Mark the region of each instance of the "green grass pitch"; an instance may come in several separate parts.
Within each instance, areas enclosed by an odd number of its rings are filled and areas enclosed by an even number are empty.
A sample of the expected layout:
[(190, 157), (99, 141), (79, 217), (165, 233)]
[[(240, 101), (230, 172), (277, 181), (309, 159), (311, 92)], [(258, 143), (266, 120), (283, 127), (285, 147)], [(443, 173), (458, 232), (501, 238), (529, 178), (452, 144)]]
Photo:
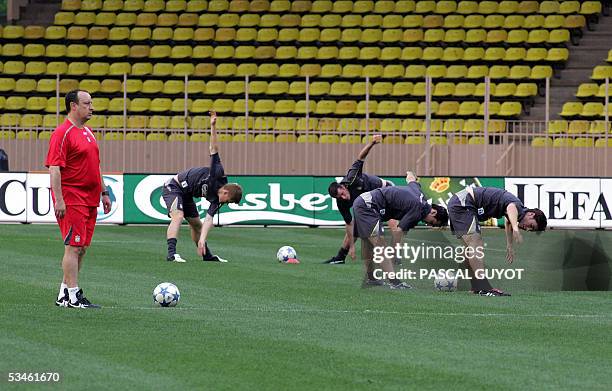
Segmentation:
[[(433, 292), (431, 281), (417, 281), (412, 291), (360, 288), (362, 269), (360, 261), (331, 267), (320, 262), (336, 252), (343, 233), (342, 229), (266, 228), (217, 228), (210, 234), (211, 249), (231, 261), (227, 264), (208, 264), (198, 261), (186, 227), (182, 230), (178, 250), (188, 264), (165, 263), (165, 227), (99, 226), (79, 280), (89, 300), (104, 306), (102, 310), (72, 310), (53, 306), (61, 276), (59, 261), (63, 250), (56, 225), (0, 225), (0, 254), (2, 297), (0, 304), (0, 351), (0, 389), (25, 389), (31, 386), (7, 384), (7, 372), (60, 371), (63, 377), (60, 385), (39, 387), (53, 389), (121, 390), (254, 389), (281, 390), (287, 389), (498, 390), (612, 390), (612, 297), (610, 292), (538, 291), (538, 279), (560, 278), (554, 268), (538, 263), (543, 247), (537, 243), (562, 243), (565, 233), (556, 231), (528, 238), (518, 253), (516, 267), (527, 267), (529, 278), (497, 284), (513, 293), (512, 297), (478, 297), (465, 291), (450, 293)], [(174, 282), (183, 294), (177, 308), (154, 308), (151, 294), (154, 287), (164, 281)], [(503, 230), (487, 230), (484, 235), (489, 245), (486, 261), (490, 267), (504, 264)], [(282, 245), (294, 245), (301, 260), (301, 265), (283, 265), (275, 261), (276, 249)], [(414, 241), (432, 239), (428, 231), (418, 230), (408, 235)], [(609, 232), (603, 246), (611, 250)]]

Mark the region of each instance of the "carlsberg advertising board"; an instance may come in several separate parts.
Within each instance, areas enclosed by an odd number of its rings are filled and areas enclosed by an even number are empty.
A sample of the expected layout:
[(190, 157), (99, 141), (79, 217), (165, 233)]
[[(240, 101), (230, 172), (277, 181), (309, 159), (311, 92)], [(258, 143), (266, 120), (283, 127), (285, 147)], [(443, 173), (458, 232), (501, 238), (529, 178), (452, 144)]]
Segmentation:
[[(329, 225), (340, 225), (344, 223), (338, 211), (335, 200), (328, 195), (327, 188), (331, 182), (341, 178), (329, 177), (291, 176), (237, 176), (227, 178), (231, 182), (238, 182), (244, 189), (243, 201), (238, 205), (234, 204), (223, 206), (214, 219), (217, 224), (266, 224)], [(147, 175), (125, 174), (124, 179), (125, 204), (124, 223), (163, 223), (169, 221), (165, 205), (161, 196), (163, 184), (173, 175)], [(504, 187), (503, 178), (457, 178), (437, 177), (435, 178), (421, 178), (422, 189), (429, 199), (445, 205), (451, 195), (469, 185)], [(195, 202), (202, 217), (209, 205), (204, 198)], [(397, 185), (405, 184), (404, 177), (390, 177), (385, 179), (391, 180)]]

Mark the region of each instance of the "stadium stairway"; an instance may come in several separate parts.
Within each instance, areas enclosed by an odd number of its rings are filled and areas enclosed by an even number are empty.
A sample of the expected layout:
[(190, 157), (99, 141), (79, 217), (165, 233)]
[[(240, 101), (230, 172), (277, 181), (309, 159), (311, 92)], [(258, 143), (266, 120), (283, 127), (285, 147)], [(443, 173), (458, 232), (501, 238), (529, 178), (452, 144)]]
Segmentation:
[[(584, 35), (580, 41), (579, 46), (571, 46), (569, 59), (564, 70), (559, 71), (560, 78), (551, 78), (550, 94), (550, 120), (562, 119), (559, 114), (564, 103), (576, 100), (575, 94), (579, 85), (590, 81), (590, 77), (595, 66), (602, 64), (612, 46), (610, 39), (612, 35), (612, 16), (599, 15), (599, 23), (594, 25), (595, 31), (584, 30)], [(523, 116), (522, 120), (545, 120), (545, 97), (537, 97), (535, 104), (531, 109), (530, 114)]]
[(28, 4), (20, 10), (20, 18), (17, 23), (24, 26), (33, 25), (40, 25), (45, 26), (53, 25), (55, 13), (59, 11), (61, 7), (61, 0), (29, 0)]

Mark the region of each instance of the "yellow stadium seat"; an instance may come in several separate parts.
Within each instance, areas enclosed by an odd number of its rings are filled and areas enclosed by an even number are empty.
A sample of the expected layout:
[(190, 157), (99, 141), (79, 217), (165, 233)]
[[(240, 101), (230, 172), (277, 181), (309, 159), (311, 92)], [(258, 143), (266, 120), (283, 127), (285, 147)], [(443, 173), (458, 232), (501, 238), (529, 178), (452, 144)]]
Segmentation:
[(487, 48), (484, 55), (483, 60), (493, 62), (503, 60), (505, 56), (505, 49), (500, 47), (490, 47), (488, 48)]
[(393, 61), (397, 60), (401, 57), (401, 53), (402, 49), (399, 47), (386, 47), (384, 48), (383, 48), (379, 57), (380, 60), (385, 61)]
[(444, 38), (444, 42), (449, 43), (457, 44), (466, 40), (466, 31), (462, 29), (449, 29), (451, 30), (446, 30), (446, 33)]
[[(5, 127), (15, 127), (19, 125), (20, 119), (20, 115), (15, 113), (5, 113), (1, 115), (0, 126)], [(15, 139), (15, 132), (8, 130), (0, 130), (0, 139)]]
[(412, 94), (414, 87), (413, 82), (398, 82), (394, 83), (390, 86), (391, 90), (387, 85), (392, 83), (382, 83), (378, 82), (374, 84), (377, 85), (383, 84), (381, 90), (381, 95), (403, 96), (407, 96)]
[(154, 115), (150, 117), (149, 116), (149, 120), (148, 127), (152, 129), (167, 129), (169, 126), (169, 117), (160, 115)]
[(23, 26), (19, 25), (7, 25), (3, 27), (2, 34), (2, 38), (8, 39), (15, 40), (23, 38), (25, 33), (25, 29)]
[[(47, 65), (46, 74), (51, 75), (58, 75), (56, 74), (62, 75), (66, 73), (68, 68), (68, 65), (64, 62), (48, 62)], [(5, 73), (7, 73), (6, 66), (5, 64)]]
[(96, 19), (96, 14), (93, 12), (79, 12), (75, 14), (73, 24), (77, 25), (86, 26), (92, 25), (95, 23)]
[(215, 34), (215, 30), (211, 28), (201, 28), (203, 27), (195, 29), (193, 37), (194, 41), (203, 42), (210, 41), (214, 39)]
[(567, 133), (572, 134), (584, 134), (588, 132), (590, 128), (590, 123), (587, 121), (571, 121), (568, 126), (567, 129)]
[(433, 96), (436, 97), (447, 97), (453, 95), (455, 91), (455, 84), (451, 82), (441, 82), (436, 84), (433, 87)]
[(271, 143), (275, 141), (275, 139), (274, 134), (257, 134), (255, 137), (254, 142), (258, 142)]
[(26, 65), (23, 62), (19, 61), (7, 61), (4, 65), (3, 73), (9, 75), (20, 75), (24, 73)]
[[(506, 17), (504, 21), (503, 28), (509, 30), (518, 29), (522, 28), (525, 21), (525, 17), (526, 16), (513, 14)], [(513, 31), (510, 31), (509, 33), (509, 34)]]
[[(29, 128), (36, 127), (41, 127), (43, 124), (43, 116), (39, 114), (26, 114), (21, 117), (20, 122), (20, 126)], [(29, 132), (24, 132), (20, 135), (21, 131), (17, 133), (17, 139), (36, 139), (36, 132), (31, 133)]]
[(546, 49), (544, 48), (536, 48), (532, 47), (527, 50), (527, 53), (524, 59), (525, 60), (529, 62), (540, 62), (546, 58), (548, 53)]
[(474, 116), (478, 114), (480, 108), (480, 104), (479, 102), (471, 101), (464, 101), (460, 103), (457, 115), (464, 117), (470, 117)]
[[(102, 26), (94, 26), (89, 28), (88, 36), (87, 39), (91, 41), (104, 41), (108, 39), (110, 39), (110, 31), (108, 27)], [(117, 33), (115, 33), (116, 37)]]
[(496, 88), (491, 88), (491, 96), (501, 98), (505, 98), (510, 97), (514, 95), (517, 87), (515, 83), (499, 83), (494, 87)]
[[(109, 106), (109, 98), (105, 98), (93, 97), (92, 101), (93, 103), (94, 109), (97, 111), (107, 111)], [(52, 110), (55, 111), (55, 109)]]
[[(195, 46), (193, 49), (192, 54), (192, 58), (197, 59), (208, 59), (213, 57), (213, 50), (214, 50), (212, 46)], [(228, 53), (229, 57), (231, 57), (231, 53), (232, 52)], [(239, 58), (238, 55), (237, 58)], [(196, 67), (197, 69), (197, 64)]]
[(425, 137), (421, 136), (407, 136), (405, 139), (405, 144), (412, 145), (417, 145), (424, 144), (426, 140)]
[(83, 26), (71, 26), (67, 31), (66, 38), (69, 40), (79, 41), (84, 40), (87, 38), (88, 34), (88, 28)]
[[(208, 142), (210, 139), (210, 135), (207, 133), (192, 133), (188, 139), (192, 142)], [(206, 129), (204, 128), (194, 128), (193, 125), (193, 120), (192, 123), (192, 129)]]
[(111, 98), (109, 102), (107, 110), (110, 112), (123, 112), (125, 108), (129, 107), (130, 101), (130, 99), (125, 100), (122, 98)]
[(503, 102), (500, 109), (499, 113), (496, 114), (500, 116), (508, 118), (509, 117), (517, 117), (521, 115), (522, 111), (522, 106), (520, 102)]
[(187, 2), (184, 0), (168, 0), (170, 1), (166, 1), (165, 10), (166, 12), (175, 13), (180, 13), (186, 10), (187, 6)]
[(81, 0), (62, 0), (61, 5), (61, 10), (68, 11), (73, 11), (80, 10), (81, 8)]
[(517, 13), (522, 14), (537, 14), (537, 13), (539, 9), (539, 2), (537, 1), (521, 1), (518, 5)]
[(322, 144), (337, 144), (341, 142), (340, 138), (338, 135), (334, 135), (324, 134), (319, 137), (319, 143)]
[(148, 111), (150, 107), (151, 103), (151, 99), (147, 98), (135, 98), (130, 101), (129, 110), (130, 111), (139, 113)]
[(124, 121), (124, 117), (121, 115), (111, 115), (106, 118), (106, 126), (109, 128), (123, 128), (125, 123)]
[(449, 119), (445, 121), (441, 130), (447, 133), (458, 132), (462, 130), (465, 121), (462, 119)]
[(468, 29), (465, 38), (465, 42), (466, 42), (470, 44), (478, 44), (486, 42), (487, 34), (486, 30), (480, 29), (470, 29), (469, 31)]
[(606, 79), (607, 78), (612, 78), (612, 65), (597, 65), (599, 66), (595, 66), (592, 72), (591, 77), (592, 80), (597, 80), (602, 81)]
[(549, 78), (553, 76), (553, 72), (552, 67), (549, 66), (537, 65), (531, 68), (530, 80), (531, 79), (536, 79), (534, 80)]
[(555, 138), (553, 142), (553, 147), (572, 147), (573, 145), (573, 139), (569, 138)]
[[(441, 77), (445, 77), (449, 79), (462, 79), (467, 77), (468, 70), (467, 66), (463, 65), (452, 65), (447, 68), (446, 69), (444, 76), (439, 76)], [(432, 67), (434, 66), (430, 66), (428, 69)]]
[(136, 27), (132, 29), (131, 36), (134, 36), (134, 30), (140, 27), (145, 27), (145, 28), (154, 27), (157, 23), (157, 15), (152, 13), (146, 12), (145, 13), (139, 14), (136, 17), (136, 21), (134, 24), (139, 27)]
[(17, 111), (18, 110), (22, 110), (26, 108), (27, 100), (24, 96), (9, 96), (4, 104), (4, 108), (7, 110)]
[(146, 141), (167, 141), (168, 138), (166, 134), (164, 133), (148, 133), (146, 137)]
[[(46, 63), (41, 61), (31, 61), (27, 63), (26, 62), (25, 68), (23, 73), (26, 75), (41, 75), (45, 73), (46, 71)], [(4, 71), (3, 70), (1, 65), (0, 68), (0, 72)]]
[(148, 51), (149, 47), (147, 45), (146, 55), (141, 57), (136, 57), (131, 55), (131, 49), (139, 45), (135, 45), (131, 47), (127, 45), (111, 45), (108, 50), (108, 57), (113, 58), (124, 58), (130, 56), (130, 57), (141, 58), (148, 56)]
[[(32, 92), (36, 90), (36, 80), (32, 79), (20, 79), (16, 81), (14, 89), (15, 92), (23, 93), (27, 93)], [(1, 104), (0, 107), (1, 109)]]
[(582, 29), (587, 26), (586, 25), (586, 18), (582, 15), (570, 15), (566, 16), (565, 21), (563, 26), (564, 28), (577, 30), (578, 29)]
[(503, 42), (506, 42), (508, 38), (508, 33), (504, 30), (490, 30), (487, 34), (486, 43), (489, 44), (499, 44)]
[(531, 142), (531, 146), (536, 147), (552, 147), (553, 145), (553, 139), (549, 137), (545, 137), (537, 136), (539, 137), (534, 137)]
[(487, 144), (486, 140), (484, 137), (478, 136), (473, 136), (469, 138), (468, 145), (483, 145)]
[[(612, 138), (607, 139), (607, 143), (606, 144), (606, 139), (602, 138), (595, 140), (595, 147), (612, 147)], [(40, 136), (39, 137), (40, 139)]]
[[(377, 82), (370, 86), (369, 87), (369, 91), (370, 95), (375, 96), (386, 96), (392, 94), (394, 86), (392, 82)], [(359, 95), (365, 95), (365, 90), (366, 84), (362, 82), (353, 92), (353, 88), (351, 85), (351, 93), (355, 92)]]
[(127, 27), (113, 27), (109, 30), (108, 35), (108, 40), (113, 41), (124, 41), (128, 39), (130, 35), (130, 29)]
[(531, 69), (529, 66), (523, 65), (515, 65), (510, 68), (510, 69), (509, 73), (507, 77), (510, 79), (530, 79)]
[(453, 101), (443, 101), (445, 102), (441, 102), (437, 112), (438, 117), (439, 116), (443, 116), (445, 117), (454, 116), (458, 113), (459, 109), (459, 102)]
[(291, 100), (280, 100), (275, 103), (274, 112), (274, 113), (279, 114), (286, 114), (293, 113), (293, 112), (295, 108), (295, 101)]
[(590, 127), (588, 133), (593, 134), (605, 134), (606, 132), (610, 132), (611, 128), (611, 123), (609, 122), (599, 120), (597, 121), (593, 121), (591, 122)]
[(394, 101), (382, 101), (380, 102), (379, 102), (375, 112), (375, 114), (388, 116), (389, 115), (395, 115), (398, 108), (398, 102)]
[(594, 147), (595, 140), (593, 138), (589, 137), (578, 137), (574, 139), (573, 144), (574, 147)]
[(530, 29), (528, 30), (537, 29), (543, 27), (545, 21), (545, 17), (542, 15), (533, 14), (535, 15), (531, 15), (527, 16), (523, 25), (523, 28)]
[(401, 101), (398, 106), (396, 113), (398, 115), (407, 116), (416, 115), (419, 109), (419, 103), (415, 101)]
[(602, 103), (594, 102), (588, 102), (584, 104), (584, 105), (580, 115), (583, 117), (591, 119), (597, 117), (603, 116), (604, 110), (604, 106)]
[(498, 29), (502, 27), (505, 22), (505, 17), (502, 15), (487, 15), (485, 18), (484, 22), (483, 27), (487, 29)]
[(112, 93), (117, 93), (121, 91), (121, 82), (120, 80), (116, 80), (106, 79), (108, 80), (103, 80), (100, 85), (100, 92), (105, 93), (114, 94)]
[(540, 4), (539, 13), (542, 14), (555, 14), (559, 12), (559, 2), (557, 1), (542, 1)]
[(116, 14), (111, 12), (100, 12), (95, 15), (95, 20), (93, 24), (100, 26), (111, 26), (115, 24), (116, 18)]
[[(402, 38), (402, 42), (415, 44), (419, 43), (424, 40), (424, 34), (423, 30), (419, 29), (408, 29), (404, 31), (404, 33)], [(441, 39), (442, 41), (444, 38), (444, 34), (442, 34)], [(439, 37), (439, 33), (440, 29), (437, 33)], [(429, 37), (432, 38), (434, 37)]]
[(568, 122), (563, 120), (553, 120), (548, 123), (547, 129), (547, 133), (552, 134), (567, 133), (568, 129)]
[(427, 61), (436, 61), (442, 58), (442, 57), (444, 53), (444, 49), (440, 47), (427, 47), (423, 50), (422, 59), (422, 60)]
[[(464, 52), (464, 54), (463, 61), (468, 62), (475, 61), (479, 61), (483, 59), (485, 55), (485, 51), (484, 48), (478, 47), (468, 47)], [(499, 49), (503, 50), (504, 49), (498, 48), (490, 48), (493, 49)]]
[(422, 41), (426, 43), (435, 43), (444, 41), (445, 35), (445, 31), (442, 29), (429, 29), (425, 31)]

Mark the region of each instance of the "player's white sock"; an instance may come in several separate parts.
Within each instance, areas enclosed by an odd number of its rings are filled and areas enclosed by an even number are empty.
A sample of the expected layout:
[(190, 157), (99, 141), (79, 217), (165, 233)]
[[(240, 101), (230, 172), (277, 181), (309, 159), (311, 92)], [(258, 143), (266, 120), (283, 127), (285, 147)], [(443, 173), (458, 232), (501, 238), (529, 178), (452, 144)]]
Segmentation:
[(60, 289), (58, 295), (58, 301), (62, 299), (64, 296), (64, 289), (68, 288), (67, 287), (67, 286), (63, 281), (60, 286)]
[(77, 302), (77, 298), (76, 295), (80, 288), (77, 286), (78, 287), (68, 288), (70, 302), (72, 303), (76, 303)]

